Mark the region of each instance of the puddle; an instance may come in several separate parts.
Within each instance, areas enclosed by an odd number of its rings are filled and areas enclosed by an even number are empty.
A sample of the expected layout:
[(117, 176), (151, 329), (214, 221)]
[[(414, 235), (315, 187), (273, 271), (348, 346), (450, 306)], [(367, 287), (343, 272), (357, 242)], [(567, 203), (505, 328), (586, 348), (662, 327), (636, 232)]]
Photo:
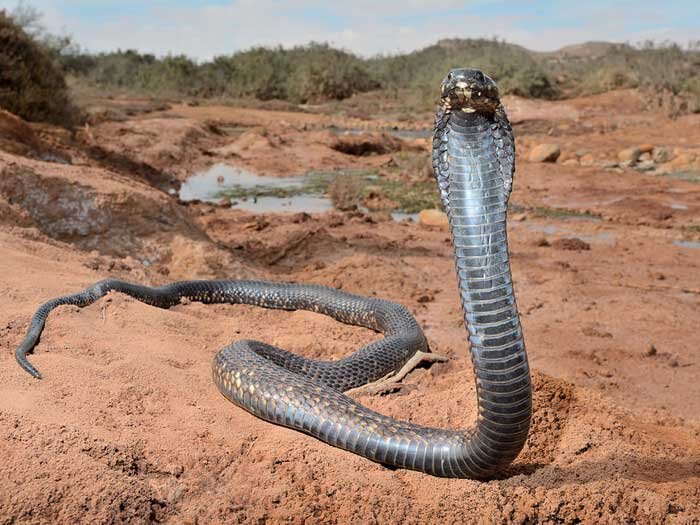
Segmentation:
[(354, 187), (360, 202), (374, 191), (372, 187), (380, 187), (379, 192), (398, 204), (395, 209), (389, 211), (394, 221), (418, 222), (418, 210), (434, 206), (435, 190), (432, 182), (407, 188), (393, 180), (386, 180), (380, 177), (374, 169), (352, 168), (310, 172), (302, 176), (288, 177), (261, 176), (243, 168), (220, 163), (189, 177), (181, 186), (178, 196), (181, 201), (203, 201), (222, 205), (228, 200), (233, 208), (259, 213), (290, 212), (322, 213), (334, 209), (327, 192), (335, 180), (346, 177), (354, 179), (348, 187)]
[(220, 202), (224, 195), (231, 190), (238, 190), (242, 193), (255, 193), (258, 189), (260, 193), (278, 190), (280, 193), (286, 190), (300, 190), (305, 185), (306, 177), (277, 177), (261, 176), (244, 169), (224, 164), (215, 164), (208, 169), (189, 177), (181, 186), (179, 194), (180, 200), (185, 201), (201, 200), (202, 201), (216, 203)]
[(672, 240), (673, 244), (680, 247), (694, 249), (700, 249), (700, 241), (692, 241), (676, 240)]
[(325, 196), (307, 195), (302, 194), (288, 197), (282, 197), (266, 196), (251, 198), (232, 203), (232, 208), (240, 209), (256, 213), (297, 213), (301, 212), (312, 213), (320, 213), (332, 210), (333, 206), (331, 200)]

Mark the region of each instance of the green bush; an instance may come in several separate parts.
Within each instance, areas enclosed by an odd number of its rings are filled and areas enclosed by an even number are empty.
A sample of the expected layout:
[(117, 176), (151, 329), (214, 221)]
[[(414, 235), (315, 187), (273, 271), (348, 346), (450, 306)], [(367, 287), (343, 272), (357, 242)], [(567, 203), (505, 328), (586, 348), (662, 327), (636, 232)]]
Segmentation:
[(316, 102), (346, 98), (356, 93), (376, 88), (379, 84), (372, 79), (361, 59), (343, 51), (321, 44), (311, 44), (290, 49), (257, 47), (228, 56), (216, 57), (213, 61), (199, 64), (184, 56), (168, 56), (161, 59), (131, 50), (93, 55), (68, 55), (62, 58), (64, 66), (70, 73), (101, 87), (125, 89), (154, 95), (227, 96), (237, 98), (254, 98), (262, 100), (280, 99), (298, 103)]
[(444, 77), (447, 71), (453, 68), (466, 67), (481, 69), (498, 82), (501, 94), (515, 94), (531, 97), (552, 97), (555, 93), (547, 74), (530, 52), (523, 48), (494, 39), (470, 39), (460, 40), (442, 40), (435, 45), (408, 54), (371, 59), (372, 70), (384, 89), (407, 88), (425, 93), (432, 93), (430, 100), (434, 102), (435, 88)]
[(62, 70), (53, 59), (50, 51), (31, 37), (14, 22), (4, 11), (0, 11), (0, 107), (5, 109), (29, 121), (41, 121), (71, 127), (79, 121), (79, 113), (71, 102)]

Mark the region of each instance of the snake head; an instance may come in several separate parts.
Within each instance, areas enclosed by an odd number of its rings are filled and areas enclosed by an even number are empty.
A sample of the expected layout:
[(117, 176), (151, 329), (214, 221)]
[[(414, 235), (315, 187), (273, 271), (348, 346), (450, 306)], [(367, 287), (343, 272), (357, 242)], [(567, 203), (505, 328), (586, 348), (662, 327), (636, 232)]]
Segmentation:
[(495, 82), (481, 71), (477, 69), (460, 68), (451, 70), (441, 84), (441, 103), (444, 108), (454, 111), (461, 110), (468, 112), (476, 112), (493, 114), (500, 104), (498, 88)]

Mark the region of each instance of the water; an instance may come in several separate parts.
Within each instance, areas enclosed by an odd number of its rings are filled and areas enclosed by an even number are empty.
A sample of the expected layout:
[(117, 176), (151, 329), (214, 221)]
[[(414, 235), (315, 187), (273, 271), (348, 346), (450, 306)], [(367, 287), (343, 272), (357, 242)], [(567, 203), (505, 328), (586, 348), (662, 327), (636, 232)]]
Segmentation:
[(302, 188), (306, 181), (306, 177), (272, 177), (258, 175), (242, 168), (232, 166), (225, 164), (215, 164), (206, 170), (195, 174), (188, 178), (181, 186), (179, 194), (180, 200), (185, 201), (198, 200), (208, 202), (217, 203), (221, 201), (223, 192), (230, 190), (250, 190), (253, 194), (255, 189), (277, 189), (281, 190), (288, 189), (293, 190)]
[[(376, 175), (366, 173), (362, 170), (344, 170), (340, 172), (316, 173), (295, 177), (282, 177), (262, 176), (245, 169), (225, 164), (216, 164), (207, 169), (191, 176), (180, 186), (179, 199), (186, 202), (195, 200), (219, 204), (225, 197), (231, 201), (231, 207), (256, 213), (322, 213), (333, 209), (333, 204), (329, 197), (322, 193), (317, 184), (308, 184), (315, 181), (312, 177), (337, 176), (360, 176), (367, 181), (377, 179)], [(398, 210), (390, 212), (393, 220), (399, 222), (407, 220), (417, 222), (418, 214)], [(367, 209), (361, 206), (359, 210), (368, 213)]]
[[(312, 213), (321, 213), (333, 209), (332, 201), (326, 196), (300, 192), (308, 181), (308, 176), (294, 177), (280, 177), (262, 176), (245, 169), (225, 164), (215, 164), (206, 170), (192, 175), (180, 187), (179, 198), (183, 201), (201, 200), (205, 202), (220, 203), (227, 194), (233, 194), (230, 198), (232, 208), (259, 213), (297, 213), (301, 212)], [(258, 193), (269, 193), (278, 190), (281, 195), (254, 195)], [(234, 196), (238, 193), (243, 194), (239, 197)]]
[(700, 241), (693, 241), (677, 240), (673, 240), (673, 244), (680, 247), (694, 249), (700, 249)]
[(232, 204), (233, 208), (245, 210), (256, 213), (285, 213), (283, 212), (296, 213), (302, 212), (311, 213), (320, 213), (332, 210), (333, 206), (331, 200), (324, 196), (301, 194), (299, 195), (284, 197), (275, 197), (267, 196), (252, 198)]

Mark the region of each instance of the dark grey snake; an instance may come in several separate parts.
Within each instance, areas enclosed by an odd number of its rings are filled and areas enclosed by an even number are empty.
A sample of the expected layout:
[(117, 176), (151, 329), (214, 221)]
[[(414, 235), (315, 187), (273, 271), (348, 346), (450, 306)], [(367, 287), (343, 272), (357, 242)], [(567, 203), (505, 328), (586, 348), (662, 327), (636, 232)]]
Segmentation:
[(449, 218), (455, 253), (460, 295), (468, 330), (478, 398), (478, 417), (474, 428), (464, 432), (431, 428), (390, 418), (364, 407), (341, 392), (377, 380), (400, 369), (415, 353), (428, 351), (424, 333), (406, 307), (384, 300), (362, 297), (320, 286), (253, 281), (186, 281), (153, 289), (116, 280), (103, 280), (77, 294), (56, 298), (42, 305), (34, 315), (28, 333), (15, 355), (23, 369), (39, 379), (39, 373), (25, 357), (36, 345), (50, 311), (60, 305), (87, 306), (114, 289), (156, 307), (167, 308), (185, 299), (207, 303), (243, 303), (269, 308), (291, 310), (302, 309), (322, 313), (344, 323), (366, 327), (384, 334), (384, 338), (335, 363), (306, 359), (261, 342), (244, 340), (221, 349), (213, 360), (213, 380), (226, 398), (264, 420), (305, 432), (325, 442), (386, 465), (417, 470), (437, 476), (487, 478), (514, 460), (524, 445), (530, 425), (532, 396), (530, 375), (511, 278), (506, 231), (506, 211), (514, 170), (514, 143), (511, 128), (499, 98), (496, 83), (477, 69), (452, 70), (441, 85), (441, 104), (437, 111), (433, 144), (433, 164), (443, 204)]

